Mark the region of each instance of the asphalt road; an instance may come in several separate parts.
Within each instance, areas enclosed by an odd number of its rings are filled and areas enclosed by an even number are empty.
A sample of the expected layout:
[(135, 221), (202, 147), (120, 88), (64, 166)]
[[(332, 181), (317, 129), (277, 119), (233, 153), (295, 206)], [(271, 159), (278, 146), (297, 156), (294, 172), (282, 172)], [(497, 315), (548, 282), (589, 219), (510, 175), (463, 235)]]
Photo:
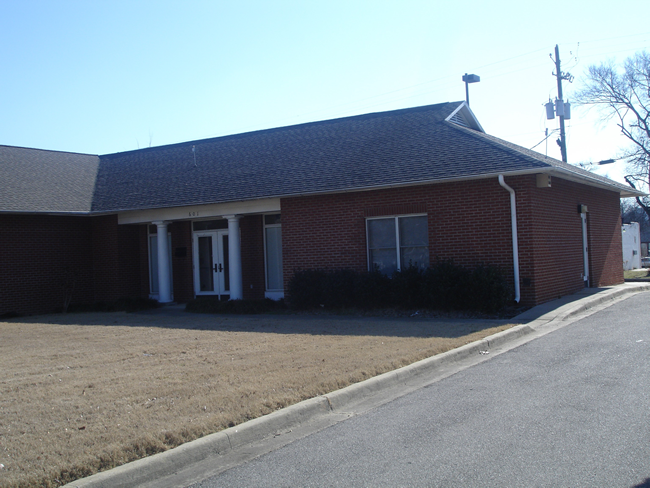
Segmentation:
[(641, 293), (567, 326), (391, 402), (290, 444), (193, 486), (197, 488), (218, 487), (344, 486), (530, 487), (534, 486), (591, 487), (650, 487), (650, 293)]

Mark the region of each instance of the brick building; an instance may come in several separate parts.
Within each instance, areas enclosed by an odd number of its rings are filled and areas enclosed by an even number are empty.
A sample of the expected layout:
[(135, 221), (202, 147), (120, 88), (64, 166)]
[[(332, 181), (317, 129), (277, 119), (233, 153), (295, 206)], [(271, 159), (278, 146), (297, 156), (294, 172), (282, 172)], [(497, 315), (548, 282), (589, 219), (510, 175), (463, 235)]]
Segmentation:
[(602, 177), (485, 134), (464, 101), (371, 114), (99, 156), (0, 146), (0, 314), (49, 312), (61, 308), (66, 298), (75, 303), (112, 300), (124, 297), (153, 297), (162, 302), (185, 301), (201, 295), (241, 298), (282, 298), (287, 281), (296, 269), (349, 268), (361, 271), (376, 267), (387, 273), (411, 264), (424, 265), (438, 259), (452, 259), (461, 265), (496, 264), (510, 277), (522, 304), (533, 305), (588, 287), (622, 283), (619, 199), (641, 193)]

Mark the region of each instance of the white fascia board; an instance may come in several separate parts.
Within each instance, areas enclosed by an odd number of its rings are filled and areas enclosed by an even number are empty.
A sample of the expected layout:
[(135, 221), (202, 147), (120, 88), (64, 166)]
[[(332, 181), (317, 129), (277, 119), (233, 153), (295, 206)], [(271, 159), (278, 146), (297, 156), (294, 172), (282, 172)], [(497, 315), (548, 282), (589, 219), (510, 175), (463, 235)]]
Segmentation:
[(465, 101), (464, 101), (444, 120), (448, 122), (459, 112), (461, 112), (461, 116), (465, 118), (472, 129), (485, 133), (485, 131), (480, 124), (478, 120)]
[(627, 188), (618, 186), (614, 184), (609, 184), (596, 178), (591, 178), (585, 175), (575, 173), (561, 168), (554, 167), (544, 171), (540, 171), (540, 173), (546, 173), (559, 178), (600, 188), (620, 193), (620, 198), (638, 197), (647, 196), (647, 194), (641, 191), (633, 189), (632, 187)]
[(299, 193), (283, 195), (284, 198), (306, 197), (320, 195), (328, 195), (349, 193), (408, 187), (480, 180), (496, 178), (500, 175), (507, 177), (530, 175), (545, 173), (563, 179), (580, 183), (589, 186), (605, 189), (619, 193), (622, 198), (633, 196), (642, 196), (647, 194), (640, 192), (635, 192), (631, 187), (629, 192), (626, 192), (624, 188), (595, 179), (593, 179), (553, 167), (546, 167), (544, 168), (532, 168), (525, 170), (503, 171), (470, 175), (458, 177), (442, 178), (431, 180), (421, 180), (390, 184), (362, 187), (356, 187), (332, 191), (326, 191), (303, 193)]
[(118, 213), (118, 224), (132, 224), (149, 223), (155, 221), (170, 221), (200, 219), (212, 217), (222, 217), (225, 215), (240, 215), (276, 212), (280, 212), (280, 198), (264, 199), (236, 202), (167, 208), (126, 211)]

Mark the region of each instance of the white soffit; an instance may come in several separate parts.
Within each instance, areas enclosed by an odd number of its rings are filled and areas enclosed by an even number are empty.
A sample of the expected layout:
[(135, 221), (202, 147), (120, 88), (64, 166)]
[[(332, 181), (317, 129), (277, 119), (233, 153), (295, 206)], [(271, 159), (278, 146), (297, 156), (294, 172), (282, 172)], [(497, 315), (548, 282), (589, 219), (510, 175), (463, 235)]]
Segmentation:
[(127, 211), (118, 213), (118, 224), (133, 224), (148, 223), (161, 220), (166, 221), (201, 219), (211, 217), (222, 217), (225, 215), (240, 215), (276, 212), (280, 212), (280, 198), (269, 198), (249, 201), (202, 205), (168, 208)]

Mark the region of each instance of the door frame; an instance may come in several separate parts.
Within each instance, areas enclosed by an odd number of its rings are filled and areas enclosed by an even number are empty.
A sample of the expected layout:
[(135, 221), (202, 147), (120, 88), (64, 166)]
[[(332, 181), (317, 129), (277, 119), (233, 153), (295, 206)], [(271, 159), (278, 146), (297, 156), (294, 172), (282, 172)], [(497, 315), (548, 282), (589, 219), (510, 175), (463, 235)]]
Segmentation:
[[(228, 252), (223, 243), (228, 241), (228, 229), (213, 230), (194, 231), (192, 235), (193, 251), (193, 272), (194, 292), (195, 296), (211, 296), (230, 297), (230, 284), (227, 279), (229, 272)], [(201, 291), (201, 281), (199, 261), (199, 237), (211, 237), (212, 241), (212, 258), (211, 269), (214, 274), (213, 285), (213, 290), (207, 291)]]

